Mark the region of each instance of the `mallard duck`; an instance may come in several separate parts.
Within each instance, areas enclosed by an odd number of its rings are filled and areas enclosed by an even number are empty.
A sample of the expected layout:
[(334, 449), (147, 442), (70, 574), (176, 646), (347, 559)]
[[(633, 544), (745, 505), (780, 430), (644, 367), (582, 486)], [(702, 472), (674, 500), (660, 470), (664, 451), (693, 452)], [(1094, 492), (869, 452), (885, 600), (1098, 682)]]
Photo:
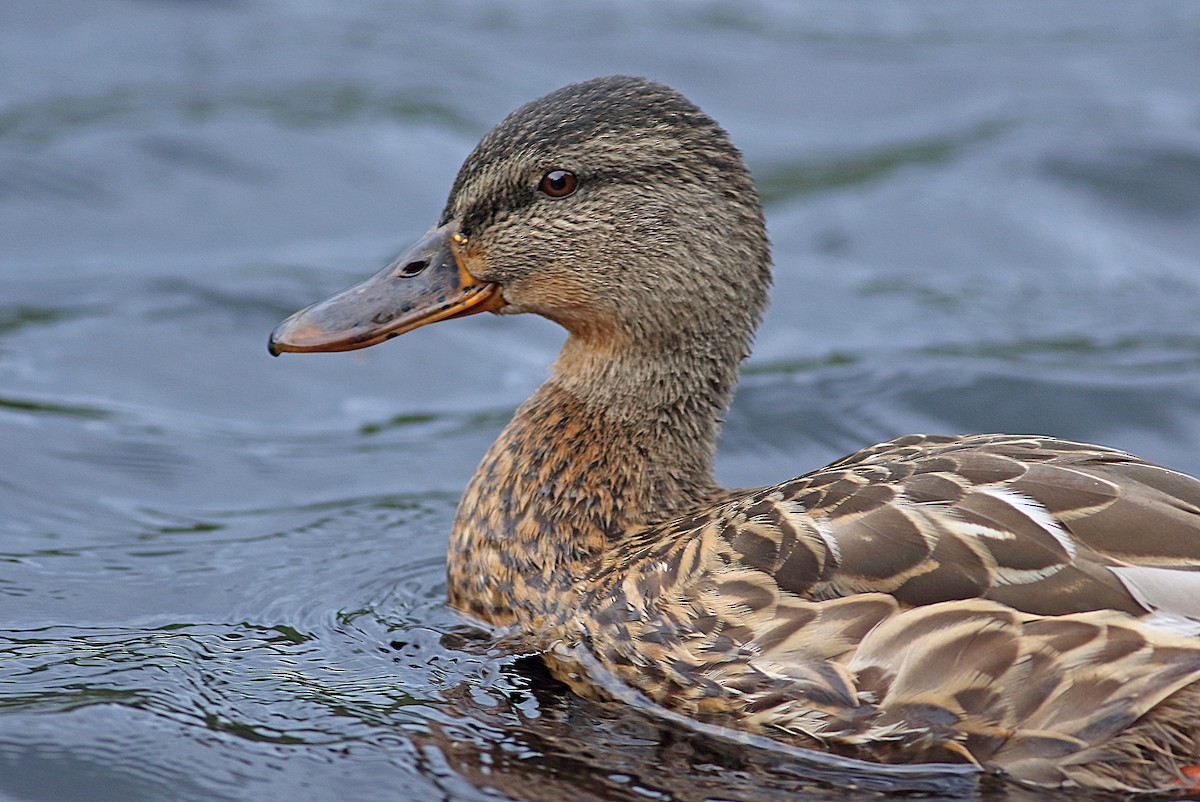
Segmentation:
[(470, 480), (453, 524), (448, 565), (449, 604), (541, 651), (554, 674), (585, 695), (598, 693), (576, 652), (655, 702), (697, 720), (878, 761), (967, 761), (1033, 785), (1177, 793), (1195, 787), (1200, 765), (1200, 481), (1116, 450), (1035, 435), (901, 436), (772, 487), (731, 491), (714, 482), (712, 467), (718, 429), (767, 297), (772, 261), (759, 198), (739, 152), (719, 125), (676, 91), (643, 78), (609, 77), (567, 86), (516, 110), (485, 135), (459, 171), (437, 225), (377, 276), (288, 317), (271, 335), (272, 354), (365, 348), (429, 323), (483, 312), (540, 314), (569, 333), (548, 379), (515, 413)]

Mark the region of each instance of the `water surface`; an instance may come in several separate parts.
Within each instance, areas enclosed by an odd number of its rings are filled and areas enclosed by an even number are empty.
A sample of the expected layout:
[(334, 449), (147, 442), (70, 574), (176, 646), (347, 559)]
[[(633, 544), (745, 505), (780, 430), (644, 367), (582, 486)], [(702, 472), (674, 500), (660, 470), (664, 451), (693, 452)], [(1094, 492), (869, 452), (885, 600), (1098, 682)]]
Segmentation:
[[(15, 1), (0, 6), (0, 799), (273, 799), (862, 799), (905, 782), (821, 768), (680, 727), (642, 710), (580, 702), (552, 683), (534, 661), (497, 650), (444, 607), (444, 556), (454, 504), (477, 460), (516, 404), (538, 384), (562, 337), (545, 321), (480, 317), (425, 329), (365, 353), (269, 359), (265, 336), (284, 315), (372, 271), (435, 220), (459, 163), (485, 129), (518, 104), (570, 81), (620, 71), (675, 84), (720, 120), (743, 149), (766, 197), (777, 265), (775, 297), (722, 439), (719, 478), (736, 486), (780, 481), (879, 440), (914, 431), (1046, 433), (1112, 445), (1200, 474), (1200, 15), (1194, 2), (1078, 3), (600, 2), (579, 10), (548, 2)], [(1024, 800), (1024, 791), (979, 790), (945, 775), (931, 795)]]

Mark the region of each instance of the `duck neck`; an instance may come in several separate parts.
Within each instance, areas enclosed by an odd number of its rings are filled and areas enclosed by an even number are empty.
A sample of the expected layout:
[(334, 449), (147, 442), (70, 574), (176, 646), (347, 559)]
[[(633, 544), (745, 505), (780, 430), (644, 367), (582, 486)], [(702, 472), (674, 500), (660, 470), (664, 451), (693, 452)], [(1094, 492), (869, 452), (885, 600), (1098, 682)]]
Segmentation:
[(450, 547), (449, 588), (451, 605), (497, 625), (519, 624), (529, 631), (548, 631), (573, 608), (574, 587), (601, 558), (604, 553), (649, 524), (675, 517), (719, 497), (711, 467), (721, 420), (730, 400), (744, 343), (733, 343), (722, 349), (717, 339), (689, 337), (624, 346), (612, 338), (595, 338), (575, 330), (568, 339), (548, 381), (521, 406), (482, 461), (460, 504)]

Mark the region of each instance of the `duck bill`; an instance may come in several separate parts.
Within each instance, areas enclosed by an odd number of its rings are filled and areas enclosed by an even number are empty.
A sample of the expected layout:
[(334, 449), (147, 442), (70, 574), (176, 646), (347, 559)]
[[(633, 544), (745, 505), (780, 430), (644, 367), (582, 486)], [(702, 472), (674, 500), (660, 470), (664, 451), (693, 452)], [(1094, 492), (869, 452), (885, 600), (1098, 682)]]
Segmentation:
[(362, 282), (291, 315), (272, 332), (269, 343), (270, 354), (277, 356), (284, 352), (324, 352), (353, 350), (368, 347), (433, 322), (497, 309), (504, 305), (498, 285), (476, 280), (464, 267), (453, 240), (454, 224), (448, 224), (431, 230), (384, 269)]

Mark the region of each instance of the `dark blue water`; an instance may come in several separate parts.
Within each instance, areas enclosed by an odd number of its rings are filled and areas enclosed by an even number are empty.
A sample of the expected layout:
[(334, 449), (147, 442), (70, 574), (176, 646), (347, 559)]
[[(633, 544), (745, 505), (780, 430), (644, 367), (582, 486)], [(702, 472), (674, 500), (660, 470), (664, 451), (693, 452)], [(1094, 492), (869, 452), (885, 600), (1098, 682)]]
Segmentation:
[[(265, 336), (283, 316), (373, 270), (435, 220), (458, 165), (480, 134), (515, 106), (569, 81), (622, 71), (673, 83), (721, 121), (743, 149), (766, 198), (778, 269), (774, 301), (722, 440), (719, 477), (736, 486), (779, 481), (878, 440), (914, 431), (1047, 433), (1113, 445), (1200, 474), (1200, 7), (1191, 1), (1122, 3), (754, 2), (453, 2), (9, 0), (0, 5), (0, 800), (399, 799), (858, 799), (883, 782), (684, 729), (649, 712), (581, 702), (554, 685), (532, 661), (498, 651), (444, 608), (444, 552), (455, 501), (476, 462), (515, 405), (541, 380), (562, 336), (544, 320), (479, 317), (425, 329), (365, 353), (269, 359)], [(944, 776), (934, 795), (975, 793)]]

